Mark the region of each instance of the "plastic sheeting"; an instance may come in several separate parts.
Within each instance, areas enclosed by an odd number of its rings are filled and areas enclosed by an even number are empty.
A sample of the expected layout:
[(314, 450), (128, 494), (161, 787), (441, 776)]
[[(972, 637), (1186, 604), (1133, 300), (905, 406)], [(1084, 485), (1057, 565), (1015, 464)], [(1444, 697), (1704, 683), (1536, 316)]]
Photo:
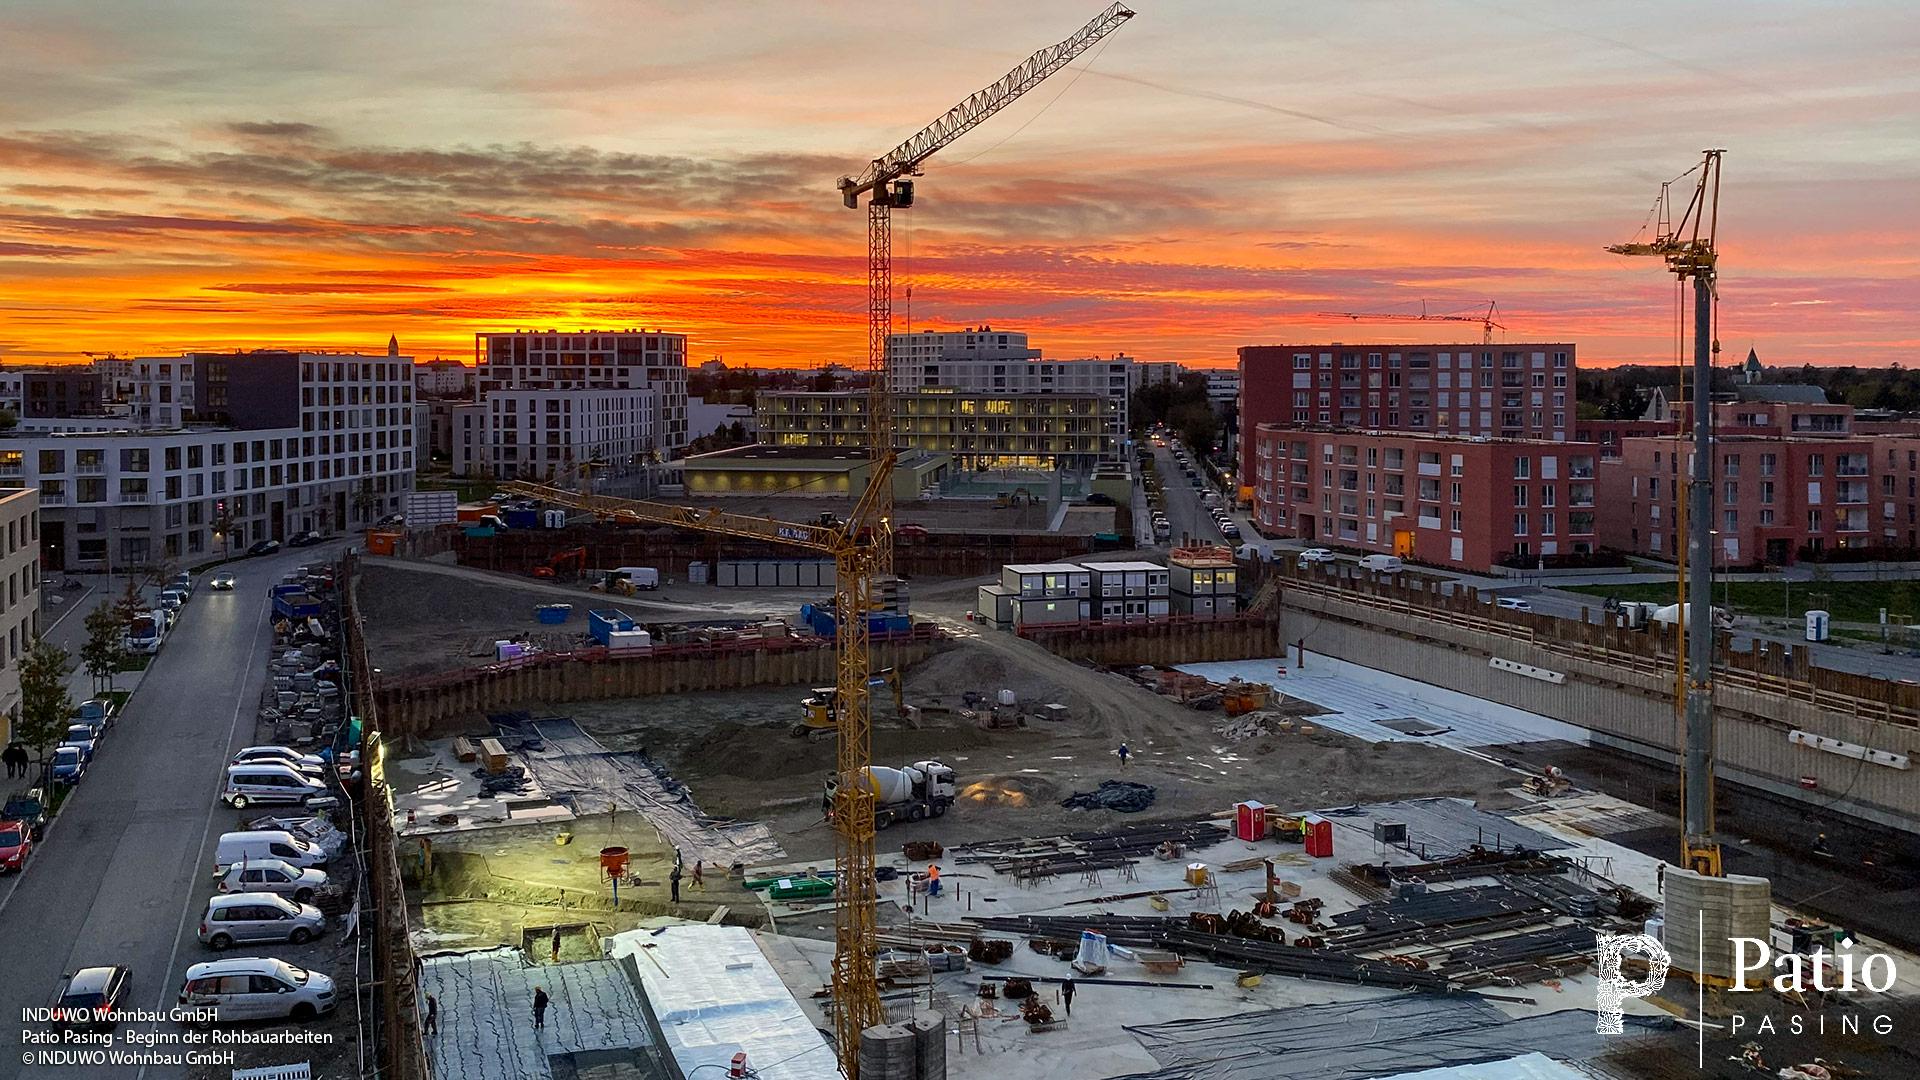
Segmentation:
[(1397, 1075), (1386, 1080), (1589, 1080), (1587, 1075), (1539, 1053), (1531, 1053), (1499, 1061), (1429, 1070)]
[(702, 814), (684, 785), (662, 778), (640, 754), (611, 752), (567, 718), (553, 718), (519, 724), (520, 729), (539, 736), (540, 747), (524, 749), (523, 761), (538, 785), (548, 793), (569, 800), (580, 813), (604, 809), (609, 799), (645, 817), (689, 863), (699, 859), (710, 866), (753, 865), (776, 861), (785, 853), (764, 823), (716, 819)]
[[(643, 984), (645, 996), (667, 1046), (685, 1076), (704, 1065), (718, 1065), (722, 1076), (735, 1051), (746, 1051), (752, 1074), (762, 1080), (839, 1080), (837, 1057), (745, 928), (690, 924), (621, 933), (607, 939), (606, 947), (613, 958), (629, 957)], [(717, 1075), (709, 1067), (701, 1076)]]
[[(548, 1058), (568, 1054), (631, 1050), (643, 1076), (660, 1075), (646, 1070), (653, 1062), (653, 1041), (642, 1019), (638, 997), (629, 978), (617, 963), (606, 961), (533, 966), (519, 949), (504, 948), (423, 958), (420, 978), (422, 989), (438, 1001), (438, 1034), (426, 1039), (436, 1080), (546, 1080), (553, 1076)], [(532, 1028), (532, 1002), (535, 987), (543, 988), (550, 997), (543, 1030)]]
[(1425, 846), (1429, 857), (1436, 858), (1463, 852), (1476, 843), (1490, 849), (1512, 850), (1518, 847), (1536, 851), (1552, 851), (1573, 847), (1569, 842), (1528, 827), (1502, 815), (1479, 810), (1468, 801), (1456, 798), (1436, 797), (1360, 805), (1357, 814), (1340, 814), (1341, 822), (1369, 829), (1370, 825), (1355, 818), (1407, 824), (1410, 842)]
[[(1164, 1068), (1132, 1080), (1270, 1080), (1281, 1075), (1291, 1080), (1373, 1080), (1425, 1069), (1457, 1068), (1504, 1060), (1545, 1048), (1558, 1060), (1583, 1061), (1623, 1047), (1635, 1035), (1651, 1035), (1675, 1029), (1672, 1020), (1628, 1017), (1626, 1035), (1598, 1036), (1592, 1010), (1568, 1010), (1516, 1019), (1477, 999), (1398, 996), (1363, 1002), (1325, 1004), (1127, 1028)], [(1480, 1071), (1462, 1073), (1479, 1080)]]

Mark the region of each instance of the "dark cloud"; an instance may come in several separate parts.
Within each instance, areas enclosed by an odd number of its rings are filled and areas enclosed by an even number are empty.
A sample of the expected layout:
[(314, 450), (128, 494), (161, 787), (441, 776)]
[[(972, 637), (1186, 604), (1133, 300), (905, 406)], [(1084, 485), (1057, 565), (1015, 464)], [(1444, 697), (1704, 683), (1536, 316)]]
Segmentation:
[(327, 129), (317, 125), (301, 122), (274, 121), (258, 122), (236, 121), (224, 125), (227, 131), (243, 136), (298, 140), (310, 140), (329, 136)]
[(374, 282), (281, 282), (277, 283), (234, 283), (211, 285), (205, 288), (222, 291), (274, 295), (411, 293), (416, 292), (443, 292), (449, 290), (436, 286)]
[(0, 241), (0, 258), (8, 257), (29, 258), (72, 258), (101, 253), (104, 249), (99, 248)]

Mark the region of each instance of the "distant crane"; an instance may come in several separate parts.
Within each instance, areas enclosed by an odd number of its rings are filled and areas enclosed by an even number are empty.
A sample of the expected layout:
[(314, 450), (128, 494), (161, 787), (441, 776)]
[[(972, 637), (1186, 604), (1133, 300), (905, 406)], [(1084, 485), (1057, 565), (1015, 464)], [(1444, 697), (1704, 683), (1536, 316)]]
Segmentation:
[(1477, 315), (1451, 314), (1429, 314), (1423, 299), (1420, 314), (1333, 312), (1315, 312), (1315, 318), (1341, 318), (1359, 322), (1419, 322), (1442, 321), (1479, 323), (1483, 328), (1483, 344), (1492, 344), (1494, 329), (1506, 329), (1503, 325), (1496, 321), (1497, 302), (1489, 301), (1485, 314)]
[[(1700, 164), (1662, 187), (1651, 216), (1654, 238), (1608, 246), (1605, 250), (1619, 255), (1660, 257), (1682, 285), (1691, 278), (1694, 292), (1694, 346), (1692, 390), (1693, 460), (1685, 505), (1687, 544), (1677, 572), (1683, 599), (1676, 665), (1682, 673), (1686, 736), (1683, 808), (1683, 854), (1687, 868), (1706, 876), (1723, 876), (1721, 850), (1714, 837), (1714, 730), (1712, 665), (1715, 628), (1712, 612), (1713, 470), (1710, 403), (1713, 359), (1719, 345), (1714, 338), (1714, 305), (1717, 298), (1717, 211), (1723, 150), (1707, 149)], [(1700, 175), (1678, 222), (1672, 221), (1672, 184), (1695, 172)]]
[[(847, 209), (858, 209), (860, 195), (868, 195), (868, 442), (876, 459), (894, 445), (894, 424), (887, 347), (892, 328), (892, 209), (912, 207), (915, 187), (909, 177), (920, 175), (925, 160), (1024, 95), (1119, 28), (1136, 14), (1117, 1), (1065, 40), (1037, 52), (989, 86), (983, 88), (884, 155), (873, 160), (859, 176), (841, 176), (836, 184)], [(875, 572), (882, 575), (892, 574), (891, 489), (876, 503)]]

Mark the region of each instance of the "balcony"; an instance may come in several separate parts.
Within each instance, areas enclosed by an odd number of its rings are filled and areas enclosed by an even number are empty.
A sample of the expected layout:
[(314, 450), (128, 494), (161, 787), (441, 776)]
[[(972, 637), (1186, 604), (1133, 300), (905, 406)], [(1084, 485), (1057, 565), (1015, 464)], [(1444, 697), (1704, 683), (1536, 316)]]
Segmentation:
[(23, 466), (17, 462), (10, 462), (8, 463), (0, 463), (0, 477), (19, 477), (23, 475)]
[(64, 493), (48, 493), (43, 489), (39, 497), (39, 505), (43, 507), (52, 506), (68, 506), (68, 496)]
[(131, 505), (143, 505), (153, 501), (151, 493), (143, 491), (137, 492), (121, 491), (114, 501), (118, 504)]
[(87, 476), (99, 476), (105, 474), (106, 468), (104, 463), (97, 462), (93, 463), (85, 462), (78, 462), (75, 467), (75, 471), (78, 475)]
[(1568, 495), (1569, 505), (1575, 507), (1590, 507), (1594, 505), (1595, 496), (1593, 484), (1569, 486)]
[(1439, 462), (1423, 462), (1418, 463), (1417, 472), (1419, 476), (1428, 477), (1439, 477), (1441, 474), (1441, 467)]
[(1441, 528), (1441, 518), (1437, 516), (1421, 516), (1417, 518), (1418, 527), (1430, 529), (1437, 529)]
[(1841, 483), (1836, 486), (1836, 503), (1843, 505), (1864, 505), (1868, 500), (1867, 486), (1863, 483)]

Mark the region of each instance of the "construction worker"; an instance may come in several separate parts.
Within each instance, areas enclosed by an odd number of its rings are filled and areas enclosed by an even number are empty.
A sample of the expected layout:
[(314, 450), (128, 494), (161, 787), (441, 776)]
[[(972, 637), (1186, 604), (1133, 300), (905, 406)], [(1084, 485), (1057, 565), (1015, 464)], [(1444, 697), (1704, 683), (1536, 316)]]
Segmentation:
[(938, 897), (940, 893), (940, 869), (937, 864), (930, 864), (927, 871), (928, 897)]
[(1061, 983), (1061, 992), (1066, 1014), (1072, 1016), (1072, 1004), (1076, 989), (1075, 983), (1070, 975)]
[(1812, 846), (1812, 852), (1816, 855), (1824, 857), (1830, 857), (1832, 853), (1828, 850), (1825, 833), (1821, 833), (1816, 836)]
[(681, 864), (676, 861), (671, 869), (669, 877), (670, 887), (670, 897), (671, 903), (680, 903), (680, 890), (682, 878)]
[(1122, 742), (1118, 747), (1116, 752), (1120, 763), (1123, 768), (1127, 766), (1130, 755), (1130, 750), (1126, 743)]
[(704, 892), (703, 869), (703, 860), (697, 859), (692, 870), (692, 880), (694, 888)]

